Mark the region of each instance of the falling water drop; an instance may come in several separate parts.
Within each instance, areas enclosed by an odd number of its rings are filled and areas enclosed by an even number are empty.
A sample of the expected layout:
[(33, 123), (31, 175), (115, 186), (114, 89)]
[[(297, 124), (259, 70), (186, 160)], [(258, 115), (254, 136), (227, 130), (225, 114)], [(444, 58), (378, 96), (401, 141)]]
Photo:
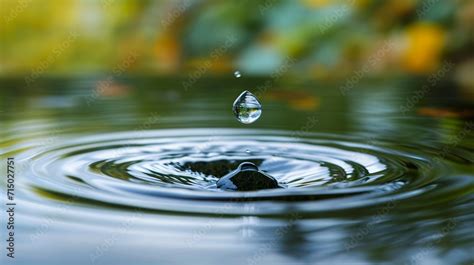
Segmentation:
[(248, 91), (244, 91), (236, 99), (233, 104), (233, 112), (236, 117), (241, 123), (248, 124), (255, 122), (260, 116), (262, 112), (261, 105), (257, 99), (253, 94)]
[(235, 71), (234, 74), (234, 75), (236, 78), (240, 78), (241, 77), (241, 73), (239, 71)]

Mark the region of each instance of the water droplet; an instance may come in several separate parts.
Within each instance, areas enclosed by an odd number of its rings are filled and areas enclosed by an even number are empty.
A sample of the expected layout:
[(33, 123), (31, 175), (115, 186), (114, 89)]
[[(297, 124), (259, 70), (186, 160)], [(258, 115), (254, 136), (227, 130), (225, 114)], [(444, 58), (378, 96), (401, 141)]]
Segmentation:
[(248, 124), (255, 122), (260, 116), (262, 112), (261, 105), (257, 99), (253, 94), (248, 91), (244, 91), (236, 99), (233, 104), (233, 112), (236, 117), (241, 123)]
[(235, 71), (234, 74), (234, 75), (236, 78), (240, 78), (241, 77), (241, 73), (239, 71)]
[(250, 150), (248, 149), (247, 148), (245, 152), (248, 154), (250, 154)]

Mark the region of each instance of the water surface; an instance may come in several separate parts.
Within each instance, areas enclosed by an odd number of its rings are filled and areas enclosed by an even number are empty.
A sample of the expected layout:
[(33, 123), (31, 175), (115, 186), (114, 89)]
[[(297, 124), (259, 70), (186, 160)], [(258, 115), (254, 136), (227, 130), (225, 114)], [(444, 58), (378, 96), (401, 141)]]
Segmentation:
[[(423, 80), (404, 82), (371, 81), (359, 84), (357, 90), (342, 94), (335, 83), (289, 82), (277, 86), (251, 90), (265, 83), (266, 78), (250, 78), (236, 83), (231, 79), (202, 79), (191, 89), (184, 89), (180, 78), (127, 78), (99, 86), (100, 77), (75, 79), (43, 79), (28, 87), (19, 79), (2, 80), (0, 111), (0, 153), (3, 158), (14, 157), (16, 162), (17, 240), (16, 264), (189, 264), (198, 261), (202, 264), (262, 264), (443, 264), (471, 264), (473, 260), (474, 195), (472, 104), (449, 82), (441, 85), (424, 98), (415, 102), (409, 101)], [(224, 191), (216, 188), (216, 181), (245, 161), (251, 162), (284, 184), (284, 188), (246, 192)], [(245, 89), (254, 93), (265, 108), (265, 114), (252, 125), (240, 124), (233, 116), (231, 105), (237, 95)], [(4, 173), (7, 165), (2, 162), (1, 168)]]

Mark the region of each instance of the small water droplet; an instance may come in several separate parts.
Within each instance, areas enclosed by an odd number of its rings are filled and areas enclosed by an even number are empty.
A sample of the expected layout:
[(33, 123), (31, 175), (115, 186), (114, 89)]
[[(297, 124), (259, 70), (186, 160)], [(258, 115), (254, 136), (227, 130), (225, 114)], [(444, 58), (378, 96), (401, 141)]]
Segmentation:
[(236, 78), (240, 78), (241, 77), (241, 73), (239, 71), (235, 71), (234, 74), (234, 75)]
[(233, 112), (236, 117), (241, 123), (248, 124), (255, 122), (260, 116), (262, 112), (261, 105), (257, 99), (253, 94), (248, 91), (244, 91), (236, 99), (233, 104)]
[(250, 154), (250, 150), (248, 149), (247, 148), (245, 152), (248, 154)]

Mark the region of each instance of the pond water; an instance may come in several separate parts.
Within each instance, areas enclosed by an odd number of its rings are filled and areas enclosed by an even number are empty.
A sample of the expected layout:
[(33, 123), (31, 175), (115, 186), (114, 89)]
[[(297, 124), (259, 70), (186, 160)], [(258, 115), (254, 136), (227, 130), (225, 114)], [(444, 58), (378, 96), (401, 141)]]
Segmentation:
[[(474, 166), (473, 108), (450, 82), (445, 82), (421, 98), (414, 94), (424, 81), (391, 82), (376, 80), (359, 84), (357, 89), (341, 92), (336, 84), (287, 81), (277, 86), (265, 87), (266, 78), (213, 78), (199, 80), (192, 88), (184, 89), (180, 78), (129, 78), (113, 81), (94, 77), (86, 79), (40, 79), (27, 88), (22, 79), (2, 80), (0, 111), (0, 153), (3, 162), (9, 157), (15, 158), (15, 226), (16, 264), (330, 264), (472, 264), (474, 245)], [(281, 188), (242, 192), (217, 189), (218, 179), (236, 169), (243, 162), (251, 162), (280, 182)], [(251, 124), (242, 124), (235, 119), (231, 104), (245, 88), (256, 95), (264, 109), (260, 119)], [(6, 163), (2, 162), (1, 172), (6, 172)], [(2, 180), (1, 187), (6, 191), (6, 182)]]

